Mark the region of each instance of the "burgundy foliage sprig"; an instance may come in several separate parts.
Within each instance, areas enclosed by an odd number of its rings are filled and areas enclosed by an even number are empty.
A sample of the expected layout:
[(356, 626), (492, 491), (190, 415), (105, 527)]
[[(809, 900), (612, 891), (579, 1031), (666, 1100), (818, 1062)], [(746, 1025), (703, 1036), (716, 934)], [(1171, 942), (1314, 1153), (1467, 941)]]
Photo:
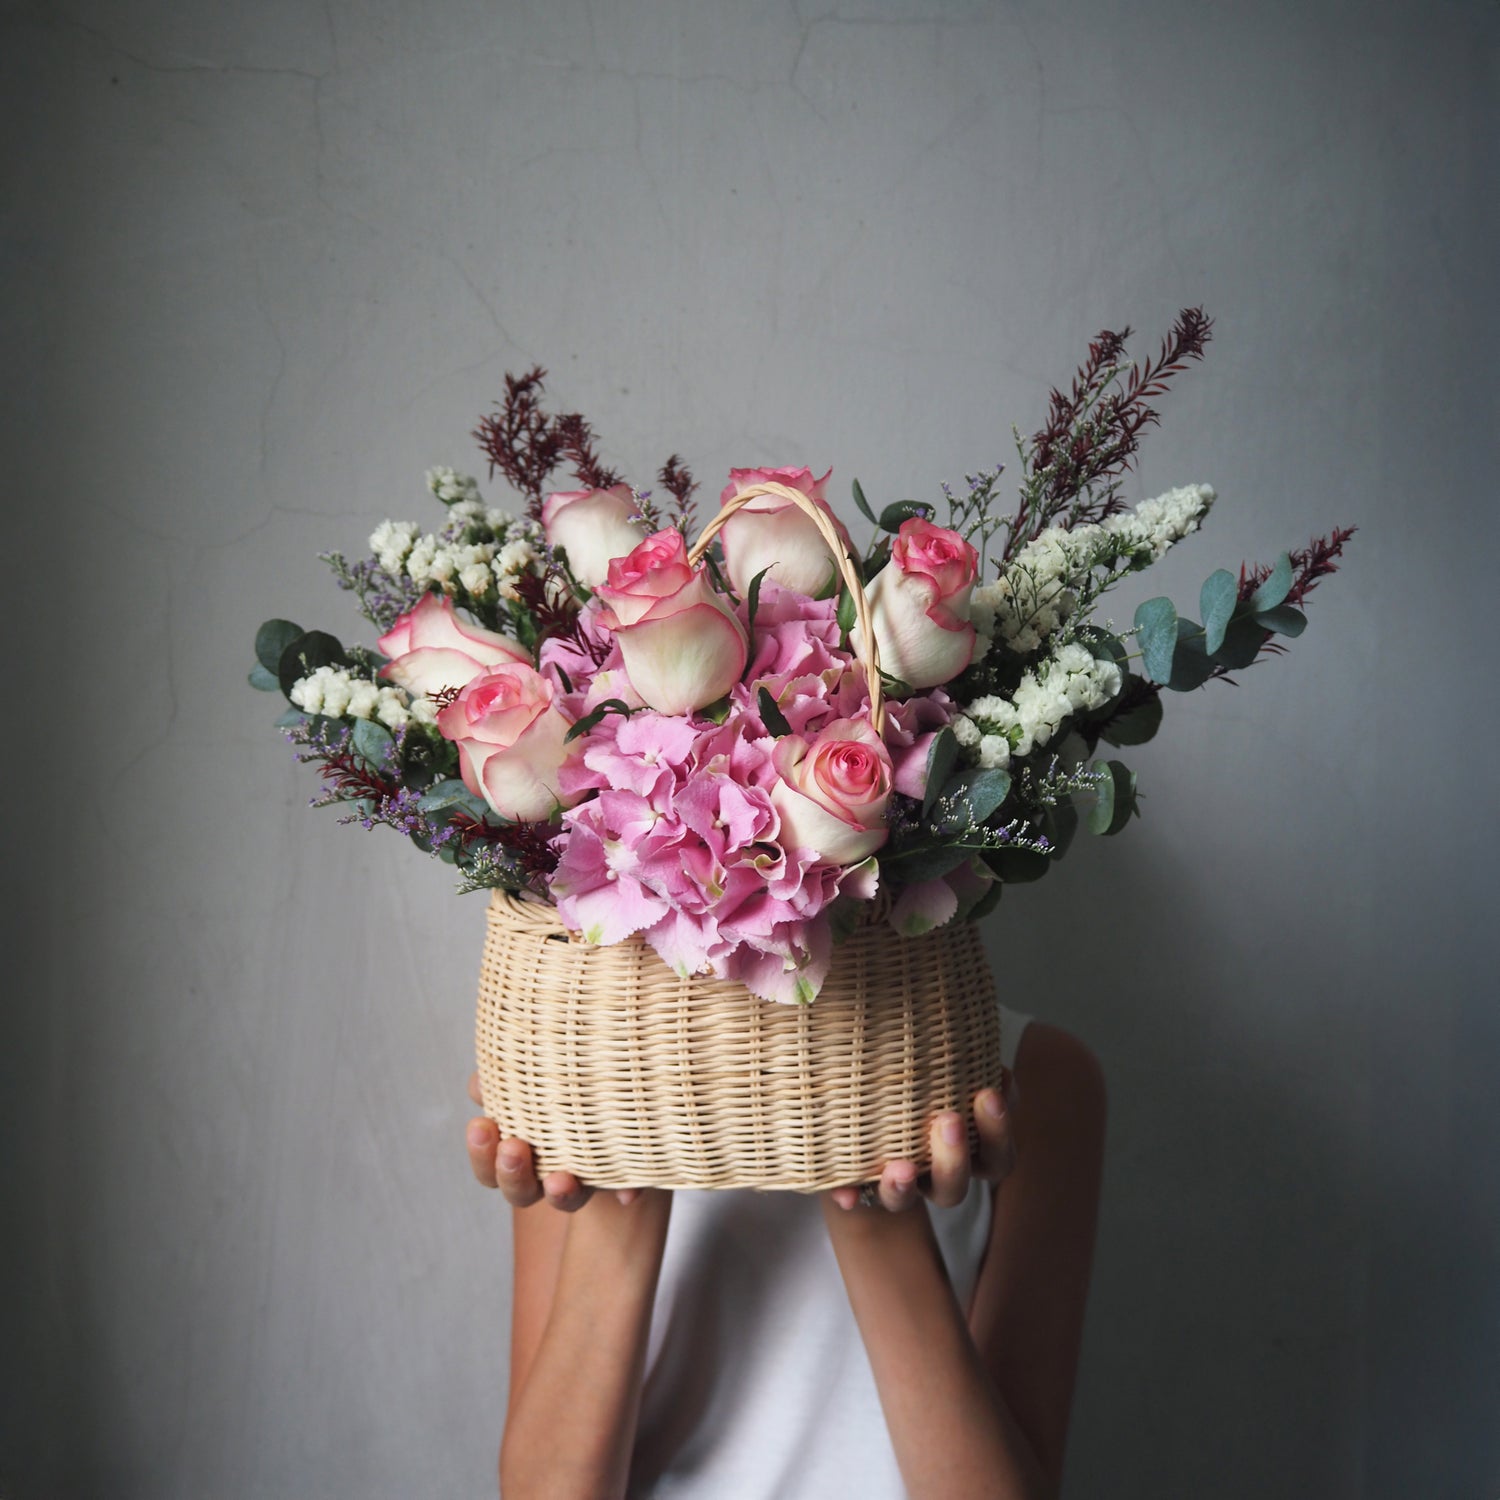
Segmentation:
[[(1289, 553), (1293, 574), (1293, 582), (1283, 602), (1298, 606), (1316, 586), (1319, 580), (1335, 572), (1345, 544), (1358, 527), (1336, 528), (1327, 537), (1314, 537), (1308, 547)], [(1238, 598), (1245, 603), (1274, 569), (1268, 564), (1246, 565), (1242, 563), (1238, 583)]]
[(554, 422), (554, 430), (559, 438), (561, 457), (569, 463), (582, 486), (591, 489), (606, 489), (621, 482), (622, 477), (619, 472), (604, 465), (595, 450), (595, 436), (589, 422), (579, 412), (559, 415)]
[(571, 586), (560, 568), (553, 564), (544, 574), (522, 573), (514, 581), (518, 604), (531, 616), (536, 628), (538, 648), (543, 640), (555, 637), (572, 644), (599, 665), (608, 654), (608, 646), (587, 636), (581, 628), (580, 606)]
[(1088, 355), (1066, 392), (1051, 390), (1047, 423), (1033, 435), (1026, 453), (1027, 484), (999, 561), (1002, 566), (1022, 544), (1032, 539), (1065, 510), (1070, 525), (1096, 523), (1121, 510), (1117, 480), (1132, 464), (1144, 429), (1160, 420), (1152, 403), (1166, 392), (1172, 379), (1192, 360), (1202, 359), (1214, 324), (1201, 308), (1182, 309), (1155, 358), (1124, 370), (1125, 349), (1133, 330), (1103, 331), (1089, 344)]
[(675, 497), (677, 504), (675, 523), (679, 531), (687, 534), (695, 529), (696, 521), (693, 497), (699, 486), (690, 469), (678, 454), (672, 453), (658, 472), (658, 483)]

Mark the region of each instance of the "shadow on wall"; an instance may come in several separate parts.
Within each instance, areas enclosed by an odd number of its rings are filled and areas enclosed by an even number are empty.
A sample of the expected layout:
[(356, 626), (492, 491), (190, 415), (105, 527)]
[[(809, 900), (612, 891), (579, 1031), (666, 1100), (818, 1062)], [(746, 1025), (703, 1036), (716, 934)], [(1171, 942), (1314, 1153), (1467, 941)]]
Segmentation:
[[(1047, 898), (1013, 888), (993, 920), (990, 944), (998, 975), (1009, 975), (1010, 1003), (1075, 1029), (1101, 1056), (1109, 1082), (1111, 1117), (1104, 1204), (1069, 1466), (1070, 1494), (1263, 1500), (1266, 1495), (1328, 1497), (1407, 1493), (1389, 1472), (1369, 1484), (1371, 1383), (1381, 1347), (1421, 1352), (1431, 1342), (1429, 1294), (1459, 1264), (1482, 1268), (1487, 1253), (1479, 1227), (1430, 1180), (1394, 1181), (1365, 1125), (1393, 1117), (1374, 1091), (1399, 996), (1377, 992), (1351, 996), (1339, 977), (1373, 968), (1350, 952), (1363, 927), (1357, 874), (1336, 888), (1259, 894), (1239, 881), (1231, 921), (1197, 862), (1175, 861), (1165, 848), (1124, 842), (1080, 850), (1046, 880)], [(1463, 1467), (1462, 1433), (1476, 1431), (1449, 1371), (1415, 1372), (1442, 1392), (1454, 1440), (1446, 1462)], [(1412, 1296), (1385, 1297), (1382, 1267), (1404, 1255)]]

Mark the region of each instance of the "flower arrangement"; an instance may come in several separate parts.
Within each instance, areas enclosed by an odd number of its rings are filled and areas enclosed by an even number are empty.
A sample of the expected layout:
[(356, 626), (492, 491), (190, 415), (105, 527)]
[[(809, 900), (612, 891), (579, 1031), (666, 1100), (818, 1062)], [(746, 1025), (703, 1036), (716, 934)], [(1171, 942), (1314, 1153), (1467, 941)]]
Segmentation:
[[(1195, 308), (1182, 312), (1153, 360), (1127, 360), (1128, 331), (1100, 333), (1067, 391), (1053, 390), (1045, 426), (1017, 439), (1019, 499), (1001, 506), (1002, 466), (941, 487), (942, 501), (902, 500), (875, 510), (855, 480), (852, 501), (875, 535), (859, 552), (809, 468), (732, 469), (718, 515), (693, 547), (695, 480), (676, 455), (660, 469), (657, 493), (635, 489), (601, 462), (589, 422), (544, 409), (544, 370), (507, 377), (505, 397), (474, 433), (490, 464), (524, 499), (524, 516), (488, 508), (473, 477), (431, 469), (427, 485), (447, 514), (439, 530), (386, 520), (372, 534), (368, 558), (324, 557), (380, 636), (373, 650), (276, 618), (259, 629), (251, 684), (285, 694), (284, 733), (325, 778), (315, 805), (347, 804), (349, 821), (391, 827), (459, 870), (465, 891), (495, 887), (551, 900), (565, 925), (596, 945), (640, 935), (680, 975), (712, 972), (772, 1001), (812, 1001), (828, 972), (836, 942), (880, 899), (880, 915), (905, 936), (985, 914), (1009, 882), (1035, 880), (1066, 854), (1078, 828), (1113, 836), (1138, 812), (1135, 773), (1099, 749), (1145, 743), (1162, 722), (1164, 690), (1184, 692), (1248, 667), (1303, 631), (1305, 599), (1336, 566), (1353, 528), (1338, 529), (1268, 564), (1214, 571), (1202, 585), (1196, 621), (1162, 597), (1144, 602), (1121, 633), (1093, 618), (1105, 591), (1198, 529), (1216, 499), (1209, 485), (1186, 485), (1130, 509), (1121, 491), (1159, 397), (1209, 342), (1212, 322)], [(579, 487), (548, 489), (563, 466)]]

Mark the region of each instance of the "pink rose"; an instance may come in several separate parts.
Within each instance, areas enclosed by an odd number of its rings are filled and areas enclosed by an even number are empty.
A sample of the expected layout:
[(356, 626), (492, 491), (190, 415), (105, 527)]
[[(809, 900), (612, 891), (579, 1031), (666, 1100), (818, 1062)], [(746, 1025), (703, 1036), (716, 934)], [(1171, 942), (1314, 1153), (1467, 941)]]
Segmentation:
[(821, 861), (847, 866), (864, 860), (885, 842), (888, 832), (884, 821), (892, 787), (892, 764), (887, 750), (867, 718), (834, 720), (809, 742), (796, 735), (785, 735), (776, 742), (772, 761), (781, 778), (769, 792), (781, 820), (780, 842), (785, 849), (814, 849)]
[(749, 650), (745, 630), (710, 582), (705, 568), (689, 566), (684, 538), (671, 527), (646, 538), (626, 556), (609, 562), (606, 582), (597, 589), (602, 621), (615, 635), (629, 681), (644, 702), (663, 714), (687, 714), (725, 695), (744, 671)]
[[(755, 575), (770, 566), (769, 576), (784, 587), (815, 597), (829, 584), (835, 566), (832, 554), (810, 518), (791, 501), (773, 494), (755, 497), (726, 521), (719, 533), (727, 574), (736, 592), (745, 595)], [(745, 489), (764, 482), (776, 482), (810, 497), (830, 518), (847, 549), (850, 545), (847, 531), (826, 504), (824, 490), (830, 471), (816, 481), (806, 467), (798, 469), (782, 468), (733, 469), (721, 496), (721, 505)]]
[(609, 562), (630, 553), (643, 537), (641, 524), (631, 519), (637, 508), (630, 486), (621, 483), (610, 488), (553, 493), (543, 502), (542, 521), (548, 544), (564, 549), (573, 575), (591, 590), (606, 579)]
[(568, 801), (558, 791), (559, 771), (575, 750), (564, 742), (571, 723), (554, 705), (555, 688), (529, 665), (512, 661), (476, 677), (436, 716), (440, 732), (457, 746), (462, 779), (470, 791), (483, 798), (500, 817), (515, 821), (545, 820)]
[(530, 663), (530, 655), (518, 641), (459, 619), (449, 597), (428, 592), (411, 611), (400, 616), (390, 630), (378, 640), (378, 650), (391, 659), (379, 673), (415, 696), (430, 694), (447, 687), (460, 688), (488, 669), (509, 662)]
[(977, 552), (955, 532), (914, 517), (902, 523), (888, 563), (866, 589), (882, 671), (918, 690), (949, 682), (970, 664), (977, 635), (969, 621), (970, 599), (977, 577)]

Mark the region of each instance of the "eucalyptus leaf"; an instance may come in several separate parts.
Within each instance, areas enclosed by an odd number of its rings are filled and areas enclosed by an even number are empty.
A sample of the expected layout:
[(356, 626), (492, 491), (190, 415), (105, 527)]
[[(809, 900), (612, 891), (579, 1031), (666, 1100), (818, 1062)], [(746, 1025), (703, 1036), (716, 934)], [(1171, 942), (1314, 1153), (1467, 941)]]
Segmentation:
[(877, 518), (867, 500), (859, 480), (855, 478), (852, 482), (852, 494), (854, 502), (862, 515), (874, 525), (879, 525)]
[(957, 844), (938, 844), (914, 849), (880, 860), (882, 870), (896, 883), (913, 884), (941, 877), (962, 865), (970, 858), (972, 851)]
[(352, 744), (355, 752), (373, 768), (377, 770), (384, 768), (395, 743), (391, 734), (384, 726), (371, 719), (357, 719), (354, 724), (352, 732)]
[(1202, 627), (1190, 620), (1178, 619), (1179, 640), (1166, 686), (1173, 691), (1189, 691), (1202, 685), (1212, 673), (1214, 664), (1205, 651)]
[(1250, 665), (1257, 657), (1266, 639), (1267, 627), (1260, 626), (1252, 615), (1239, 615), (1231, 622), (1222, 644), (1214, 654), (1215, 663), (1230, 669), (1241, 669)]
[(945, 832), (954, 832), (986, 822), (998, 809), (1008, 796), (1011, 786), (1011, 775), (1003, 769), (973, 769), (960, 772), (944, 785), (936, 806), (941, 809), (941, 815), (934, 824)]
[(461, 807), (477, 816), (483, 816), (486, 810), (486, 804), (472, 793), (461, 780), (448, 779), (435, 784), (419, 797), (416, 805), (421, 812), (435, 813)]
[(275, 722), (274, 727), (283, 729), (296, 727), (308, 722), (309, 716), (297, 708), (291, 708), (281, 714)]
[(946, 726), (935, 735), (928, 752), (922, 811), (924, 819), (929, 817), (940, 794), (950, 777), (958, 758), (959, 749), (958, 742), (951, 729)]
[(1004, 880), (996, 879), (991, 882), (985, 893), (971, 909), (966, 918), (970, 921), (977, 921), (988, 915), (999, 905), (1004, 887)]
[(287, 646), (304, 634), (302, 627), (283, 619), (266, 620), (259, 628), (255, 638), (255, 657), (268, 674), (274, 677), (278, 670), (281, 657)]
[(1141, 603), (1135, 611), (1134, 624), (1137, 641), (1141, 648), (1147, 676), (1155, 682), (1164, 683), (1171, 677), (1173, 660), (1178, 642), (1178, 618), (1172, 602), (1167, 597), (1158, 597)]
[(346, 667), (349, 663), (344, 648), (337, 638), (325, 632), (313, 630), (300, 635), (284, 648), (277, 666), (278, 681), (283, 693), (289, 696), (291, 688), (300, 680), (322, 666)]
[(250, 670), (247, 679), (250, 686), (261, 691), (280, 692), (280, 683), (274, 672), (270, 671), (258, 661)]
[(1102, 774), (1097, 786), (1096, 801), (1088, 816), (1089, 831), (1101, 835), (1111, 835), (1119, 832), (1129, 820), (1135, 809), (1135, 774), (1123, 762), (1112, 760), (1107, 762), (1096, 761), (1093, 768)]
[(1290, 638), (1299, 637), (1305, 628), (1307, 621), (1303, 612), (1294, 606), (1283, 603), (1268, 609), (1257, 612), (1254, 618), (1257, 625)]
[(1238, 588), (1235, 576), (1226, 569), (1218, 569), (1206, 579), (1200, 592), (1200, 605), (1205, 633), (1204, 648), (1210, 656), (1219, 649), (1238, 600)]
[(929, 503), (912, 500), (902, 500), (889, 505), (881, 512), (878, 522), (880, 529), (889, 533), (897, 533), (906, 520), (916, 518), (928, 519), (934, 510)]
[(1277, 560), (1271, 573), (1264, 579), (1256, 590), (1250, 602), (1253, 610), (1259, 612), (1269, 610), (1282, 603), (1290, 589), (1293, 579), (1290, 557), (1284, 551)]
[(763, 685), (759, 688), (757, 699), (759, 715), (768, 732), (778, 738), (791, 733), (791, 727), (768, 688)]
[(1159, 693), (1153, 693), (1103, 725), (1101, 729), (1101, 738), (1115, 746), (1129, 746), (1147, 743), (1155, 736), (1163, 718), (1163, 706)]
[(1123, 670), (1127, 655), (1125, 644), (1111, 632), (1095, 625), (1084, 625), (1076, 633), (1076, 638), (1089, 649), (1095, 659), (1112, 661)]
[(1060, 860), (1068, 851), (1080, 825), (1080, 814), (1070, 799), (1066, 799), (1043, 811), (1041, 819), (1042, 830), (1054, 849), (1050, 859), (1054, 861)]
[(1051, 855), (1024, 849), (996, 849), (986, 853), (986, 861), (999, 878), (1008, 883), (1025, 883), (1037, 880), (1046, 875), (1050, 867)]

